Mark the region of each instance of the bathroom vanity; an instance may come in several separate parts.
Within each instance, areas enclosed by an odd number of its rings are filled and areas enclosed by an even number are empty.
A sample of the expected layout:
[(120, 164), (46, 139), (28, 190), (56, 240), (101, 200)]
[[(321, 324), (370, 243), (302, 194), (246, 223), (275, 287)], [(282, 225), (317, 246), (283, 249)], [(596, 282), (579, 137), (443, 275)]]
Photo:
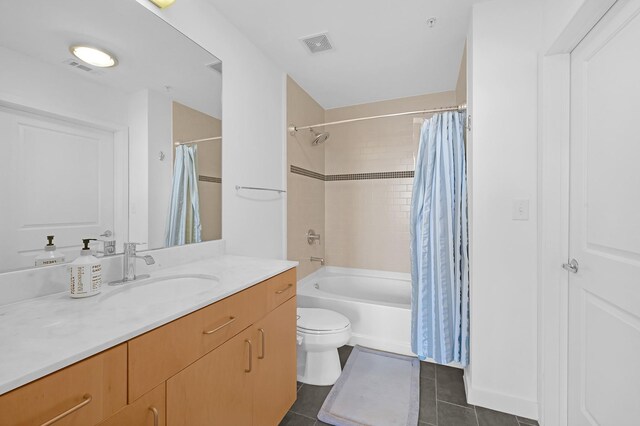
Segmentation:
[(64, 292), (0, 307), (2, 352), (0, 356), (0, 425), (141, 425), (277, 425), (296, 399), (296, 275), (294, 262), (223, 256), (159, 270), (148, 279), (105, 289), (102, 294), (89, 299), (71, 300)]

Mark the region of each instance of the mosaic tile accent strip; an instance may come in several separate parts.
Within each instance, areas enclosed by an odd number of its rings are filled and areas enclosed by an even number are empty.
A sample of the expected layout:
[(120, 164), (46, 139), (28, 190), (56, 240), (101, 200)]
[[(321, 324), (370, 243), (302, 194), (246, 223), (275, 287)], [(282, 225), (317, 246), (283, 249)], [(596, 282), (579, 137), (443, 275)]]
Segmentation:
[(414, 178), (414, 171), (377, 172), (367, 173), (345, 174), (325, 175), (295, 166), (291, 165), (290, 171), (293, 173), (324, 181), (334, 181), (357, 180), (384, 179), (409, 178)]
[(208, 176), (204, 175), (199, 175), (199, 181), (204, 182), (221, 183), (221, 178), (217, 177)]
[(301, 175), (316, 179), (323, 181), (327, 180), (326, 179), (325, 175), (309, 170), (292, 165), (290, 169), (292, 173)]
[(414, 178), (414, 171), (396, 171), (394, 172), (378, 172), (368, 173), (346, 174), (326, 175), (324, 179), (327, 181), (360, 180), (381, 179), (409, 178)]

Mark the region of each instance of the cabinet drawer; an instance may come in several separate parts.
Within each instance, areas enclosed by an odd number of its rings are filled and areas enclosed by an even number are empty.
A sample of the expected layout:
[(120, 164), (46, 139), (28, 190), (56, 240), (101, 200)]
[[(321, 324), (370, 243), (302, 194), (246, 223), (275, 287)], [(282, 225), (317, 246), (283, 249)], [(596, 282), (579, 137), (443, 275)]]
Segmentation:
[(75, 426), (94, 425), (113, 414), (126, 405), (127, 352), (126, 345), (123, 344), (70, 366), (10, 392), (0, 397), (0, 425), (41, 425), (63, 414), (68, 413), (55, 422), (55, 426)]
[(264, 282), (267, 294), (267, 312), (271, 311), (294, 296), (296, 295), (296, 269), (293, 268), (274, 277)]
[(134, 401), (141, 396), (234, 336), (266, 314), (265, 287), (259, 284), (220, 301), (129, 341), (129, 402)]
[(98, 425), (100, 426), (166, 426), (165, 384), (163, 383), (138, 399), (133, 403), (128, 405), (106, 420)]

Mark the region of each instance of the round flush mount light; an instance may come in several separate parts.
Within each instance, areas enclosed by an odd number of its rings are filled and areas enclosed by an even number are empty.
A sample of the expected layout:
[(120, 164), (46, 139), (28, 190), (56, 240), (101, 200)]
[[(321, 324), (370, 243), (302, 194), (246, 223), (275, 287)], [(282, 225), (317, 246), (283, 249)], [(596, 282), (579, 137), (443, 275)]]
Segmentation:
[(433, 17), (429, 18), (428, 18), (426, 22), (429, 28), (433, 28), (436, 24), (437, 22), (437, 18)]
[(76, 57), (84, 62), (85, 62), (96, 67), (105, 68), (116, 66), (118, 62), (115, 56), (101, 49), (94, 47), (83, 45), (75, 45), (70, 47), (70, 52)]

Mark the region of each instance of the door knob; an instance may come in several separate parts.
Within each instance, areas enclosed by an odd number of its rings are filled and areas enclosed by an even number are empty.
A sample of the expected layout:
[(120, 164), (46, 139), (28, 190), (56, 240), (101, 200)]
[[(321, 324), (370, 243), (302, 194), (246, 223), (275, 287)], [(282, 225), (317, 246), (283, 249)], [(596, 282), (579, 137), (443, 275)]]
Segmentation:
[(105, 237), (110, 237), (114, 234), (113, 233), (111, 230), (107, 230), (102, 234), (100, 234), (100, 236)]
[(573, 273), (577, 273), (579, 268), (579, 265), (577, 260), (576, 259), (572, 259), (568, 262), (570, 263), (564, 263), (562, 266), (564, 269), (568, 271)]

